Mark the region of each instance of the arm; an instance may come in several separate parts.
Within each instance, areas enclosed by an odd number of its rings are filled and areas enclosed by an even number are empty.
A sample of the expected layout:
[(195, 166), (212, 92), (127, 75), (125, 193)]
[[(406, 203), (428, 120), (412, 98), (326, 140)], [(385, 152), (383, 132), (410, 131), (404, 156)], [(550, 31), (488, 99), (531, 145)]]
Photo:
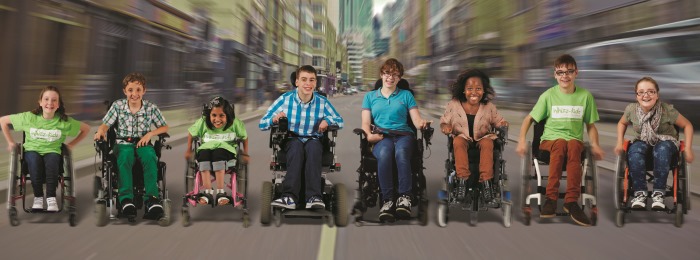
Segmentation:
[(680, 113), (675, 123), (675, 125), (679, 127), (684, 129), (685, 148), (684, 151), (685, 159), (687, 163), (692, 163), (694, 156), (692, 146), (692, 142), (694, 131), (692, 124), (688, 119), (683, 116)]
[(383, 139), (383, 135), (379, 134), (375, 134), (371, 133), (370, 125), (372, 116), (370, 111), (368, 110), (364, 110), (363, 108), (362, 113), (362, 128), (365, 132), (367, 134), (367, 138), (370, 143), (375, 143)]
[(269, 130), (274, 123), (277, 123), (279, 118), (283, 116), (286, 116), (282, 109), (284, 102), (285, 95), (283, 94), (269, 107), (264, 116), (260, 119), (259, 124), (259, 128), (264, 131)]
[(169, 126), (168, 125), (164, 125), (162, 126), (157, 128), (145, 134), (139, 141), (136, 146), (141, 147), (147, 145), (152, 137), (165, 133), (169, 130)]
[(247, 138), (243, 140), (243, 154), (241, 154), (242, 156), (243, 162), (247, 164), (248, 162), (249, 164), (248, 144), (248, 140)]
[(447, 103), (445, 111), (440, 119), (440, 128), (442, 133), (446, 135), (450, 134), (453, 130), (451, 121), (451, 102)]
[(95, 141), (103, 139), (107, 139), (105, 137), (106, 133), (109, 129), (109, 126), (103, 123), (98, 127), (93, 140)]
[(428, 123), (426, 120), (422, 119), (422, 117), (420, 115), (419, 109), (416, 107), (413, 108), (409, 110), (409, 114), (411, 117), (412, 121), (414, 125), (418, 129), (423, 129), (427, 127)]
[(617, 125), (617, 140), (616, 145), (614, 149), (614, 151), (617, 155), (621, 155), (624, 151), (624, 137), (627, 127), (629, 123), (624, 115), (620, 118), (620, 119)]
[(342, 117), (333, 106), (330, 102), (326, 102), (324, 108), (324, 116), (325, 114), (324, 120), (327, 124), (328, 125), (336, 125), (340, 128), (343, 128), (344, 124), (344, 121)]
[(524, 156), (526, 152), (526, 136), (529, 129), (534, 120), (533, 120), (532, 116), (528, 114), (524, 119), (521, 126), (518, 142), (518, 146), (516, 147), (516, 151), (520, 156)]
[(0, 117), (0, 126), (2, 127), (2, 131), (5, 138), (8, 143), (8, 145), (7, 150), (10, 152), (14, 149), (15, 143), (11, 135), (10, 129), (9, 128), (11, 124), (11, 122), (10, 118), (7, 114), (6, 116)]
[(187, 147), (185, 153), (185, 159), (188, 160), (191, 158), (192, 150), (192, 146), (193, 138), (191, 134), (189, 133), (188, 132), (187, 141)]
[(603, 151), (599, 145), (598, 134), (597, 128), (596, 128), (594, 123), (591, 123), (586, 125), (589, 136), (592, 151), (591, 151), (593, 155), (595, 160), (600, 160), (604, 157), (604, 153)]
[(88, 124), (80, 122), (80, 132), (72, 141), (67, 144), (69, 150), (72, 150), (74, 146), (78, 144), (81, 140), (85, 138), (90, 130), (90, 128)]

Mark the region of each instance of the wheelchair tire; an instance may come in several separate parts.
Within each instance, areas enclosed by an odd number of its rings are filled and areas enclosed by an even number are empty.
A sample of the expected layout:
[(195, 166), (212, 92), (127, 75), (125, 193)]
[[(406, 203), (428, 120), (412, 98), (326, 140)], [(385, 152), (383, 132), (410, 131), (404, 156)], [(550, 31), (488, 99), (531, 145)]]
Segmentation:
[(626, 156), (617, 156), (616, 165), (616, 170), (614, 175), (613, 192), (613, 196), (615, 209), (619, 210), (623, 207), (623, 200), (624, 196), (627, 191), (624, 188), (624, 182), (626, 166)]
[(446, 227), (448, 223), (448, 218), (449, 208), (447, 204), (442, 202), (438, 204), (437, 213), (437, 223), (439, 227)]
[(93, 185), (93, 198), (98, 198), (100, 190), (102, 190), (102, 178), (98, 176), (94, 176)]
[(512, 221), (512, 203), (505, 203), (502, 205), (503, 213), (503, 223), (504, 227), (508, 228), (511, 227)]
[(674, 226), (678, 227), (678, 228), (682, 227), (684, 220), (683, 205), (682, 203), (678, 203), (676, 206), (675, 213), (675, 219)]
[(189, 210), (185, 208), (182, 208), (181, 213), (181, 223), (183, 227), (187, 227), (190, 226), (191, 222), (191, 217), (189, 213)]
[(163, 212), (163, 216), (159, 219), (158, 220), (158, 224), (163, 227), (166, 227), (170, 225), (171, 221), (171, 201), (166, 199), (164, 199), (162, 204), (164, 213)]
[(617, 227), (623, 227), (625, 223), (625, 211), (621, 209), (617, 209), (616, 212), (616, 214), (615, 223)]
[(107, 209), (106, 205), (107, 204), (98, 202), (99, 203), (95, 203), (95, 210), (96, 226), (101, 227), (105, 226), (108, 222)]
[(246, 228), (250, 227), (250, 217), (248, 213), (244, 211), (242, 217), (243, 227)]
[(334, 193), (333, 212), (335, 220), (335, 224), (339, 227), (343, 227), (347, 226), (348, 222), (347, 205), (347, 193), (344, 184), (340, 183), (334, 185)]
[(476, 226), (478, 222), (478, 211), (470, 211), (469, 214), (469, 225), (472, 226)]
[(418, 216), (419, 222), (421, 226), (426, 226), (428, 223), (428, 201), (426, 200), (421, 200), (419, 203), (419, 209)]
[(261, 198), (261, 205), (260, 218), (261, 224), (265, 225), (269, 225), (271, 220), (272, 211), (271, 202), (272, 202), (273, 190), (272, 183), (267, 181), (263, 182)]
[(521, 162), (521, 185), (520, 194), (521, 208), (529, 207), (529, 201), (525, 201), (530, 192), (531, 188), (530, 182), (531, 178), (532, 158), (532, 150), (528, 148), (532, 145), (532, 141), (527, 141), (527, 147), (528, 147), (526, 154), (523, 158)]
[(9, 218), (11, 226), (17, 226), (20, 224), (17, 211), (15, 207), (12, 207), (8, 210)]
[(533, 210), (529, 207), (523, 209), (523, 216), (524, 214), (523, 221), (524, 225), (529, 226), (531, 225), (532, 211)]
[(77, 218), (75, 213), (70, 213), (69, 216), (69, 224), (71, 227), (75, 227), (77, 223), (76, 224)]

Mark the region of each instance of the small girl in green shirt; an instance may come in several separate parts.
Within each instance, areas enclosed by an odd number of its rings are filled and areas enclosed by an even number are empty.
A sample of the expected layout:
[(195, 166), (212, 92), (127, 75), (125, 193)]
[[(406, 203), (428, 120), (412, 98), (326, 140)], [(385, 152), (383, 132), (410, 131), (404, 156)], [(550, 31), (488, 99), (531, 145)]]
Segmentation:
[[(231, 199), (224, 190), (224, 175), (227, 168), (227, 162), (235, 158), (237, 153), (236, 140), (243, 140), (243, 161), (248, 162), (248, 146), (247, 133), (245, 128), (243, 122), (236, 118), (233, 106), (225, 99), (221, 97), (214, 97), (205, 107), (202, 117), (195, 122), (188, 130), (188, 146), (184, 157), (189, 160), (192, 155), (192, 145), (193, 137), (198, 137), (201, 143), (196, 152), (196, 158), (198, 162), (199, 170), (201, 177), (201, 183), (203, 190), (198, 195), (198, 202), (203, 205), (215, 203), (219, 205), (225, 205), (231, 202)], [(211, 173), (214, 173), (217, 190), (215, 192), (212, 188)], [(216, 193), (216, 198), (212, 197)]]

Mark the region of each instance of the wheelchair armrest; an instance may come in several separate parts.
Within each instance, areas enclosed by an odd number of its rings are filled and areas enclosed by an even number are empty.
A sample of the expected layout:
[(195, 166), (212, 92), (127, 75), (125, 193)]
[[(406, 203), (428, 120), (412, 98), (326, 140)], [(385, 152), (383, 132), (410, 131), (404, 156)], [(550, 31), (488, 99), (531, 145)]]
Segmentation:
[(357, 135), (361, 135), (359, 136), (365, 135), (366, 137), (367, 133), (361, 128), (356, 128), (353, 130), (353, 134), (354, 132)]
[(163, 140), (170, 137), (171, 136), (167, 133), (161, 133), (163, 134), (159, 134), (158, 137), (159, 139)]
[(496, 128), (496, 131), (498, 138), (503, 138), (501, 139), (507, 140), (508, 138), (508, 129), (509, 129), (507, 125), (505, 126), (501, 126)]
[(431, 139), (434, 133), (434, 128), (429, 125), (426, 126), (426, 127), (420, 130), (421, 132), (426, 145), (430, 145), (431, 143)]
[(340, 129), (338, 125), (332, 125), (328, 126), (328, 131), (336, 131)]

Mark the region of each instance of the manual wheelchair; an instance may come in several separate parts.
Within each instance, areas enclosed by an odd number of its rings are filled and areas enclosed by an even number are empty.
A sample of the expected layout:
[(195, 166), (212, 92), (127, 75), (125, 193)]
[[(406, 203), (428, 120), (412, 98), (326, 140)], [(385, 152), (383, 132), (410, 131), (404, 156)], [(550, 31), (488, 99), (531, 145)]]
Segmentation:
[[(97, 153), (101, 160), (94, 177), (93, 188), (93, 195), (95, 199), (95, 214), (97, 226), (105, 226), (111, 218), (111, 220), (122, 218), (127, 218), (128, 222), (133, 223), (135, 220), (135, 216), (127, 216), (122, 214), (120, 202), (118, 198), (118, 194), (119, 174), (117, 164), (117, 157), (115, 149), (117, 144), (116, 130), (117, 122), (106, 132), (106, 140), (97, 140), (94, 145)], [(157, 183), (161, 202), (163, 209), (163, 214), (156, 219), (160, 226), (168, 226), (171, 221), (171, 204), (166, 186), (166, 163), (161, 161), (161, 152), (163, 148), (170, 150), (171, 146), (165, 144), (169, 134), (165, 133), (159, 135), (157, 140), (153, 145), (158, 160), (157, 165)], [(145, 194), (143, 170), (139, 157), (135, 155), (133, 170), (132, 168), (134, 196), (133, 203), (137, 209), (144, 206), (143, 195)], [(139, 139), (129, 138), (120, 139), (121, 140), (132, 143), (137, 143)]]
[[(242, 146), (243, 140), (237, 139), (233, 141), (237, 144), (237, 157), (227, 162), (225, 174), (231, 177), (226, 179), (225, 184), (231, 195), (231, 199), (228, 205), (242, 209), (242, 219), (244, 228), (250, 225), (247, 203), (248, 169), (248, 165), (242, 162), (242, 157), (243, 151)], [(198, 207), (198, 195), (202, 187), (202, 178), (199, 169), (198, 163), (195, 159), (196, 157), (194, 154), (187, 162), (185, 176), (185, 189), (187, 192), (183, 197), (183, 202), (181, 212), (181, 220), (183, 226), (189, 226), (190, 220), (189, 207)], [(196, 151), (201, 144), (201, 140), (197, 137), (193, 137), (193, 150)], [(212, 177), (212, 182), (216, 179)]]
[[(675, 214), (674, 225), (677, 227), (681, 227), (684, 221), (684, 216), (690, 208), (691, 201), (689, 187), (690, 182), (689, 165), (685, 162), (684, 149), (692, 149), (685, 146), (684, 142), (680, 141), (679, 152), (675, 154), (671, 161), (670, 169), (673, 180), (672, 184), (666, 186), (665, 196), (673, 197), (673, 208), (667, 207), (660, 211), (669, 214)], [(627, 159), (628, 148), (631, 143), (629, 140), (625, 140), (624, 146), (624, 154), (617, 156), (613, 192), (614, 203), (616, 211), (615, 223), (617, 227), (622, 227), (625, 223), (625, 215), (634, 211), (646, 211), (651, 210), (646, 208), (636, 209), (628, 205), (629, 201), (635, 195), (631, 183)], [(652, 183), (655, 177), (648, 172), (653, 170), (653, 163), (652, 152), (647, 153), (646, 168), (647, 182)]]
[(26, 205), (27, 181), (30, 181), (30, 177), (24, 156), (24, 150), (22, 143), (18, 143), (14, 148), (11, 153), (9, 169), (8, 196), (8, 213), (11, 226), (17, 226), (21, 223), (18, 218), (18, 212), (16, 208), (18, 200), (21, 200), (21, 208), (27, 213), (60, 213), (64, 212), (68, 214), (69, 226), (76, 226), (76, 213), (77, 211), (74, 182), (75, 178), (71, 154), (66, 145), (61, 144), (61, 158), (59, 168), (58, 182), (59, 192), (57, 192), (59, 209), (58, 211), (50, 211), (34, 209)]
[[(533, 131), (533, 140), (527, 142), (527, 147), (530, 147), (521, 162), (521, 174), (522, 180), (520, 192), (520, 196), (524, 217), (523, 221), (525, 225), (530, 225), (532, 214), (531, 200), (535, 199), (539, 211), (543, 207), (546, 191), (546, 183), (542, 182), (548, 180), (548, 175), (542, 174), (539, 166), (548, 165), (550, 161), (550, 153), (539, 149), (541, 137), (544, 132), (546, 119), (539, 122), (534, 122)], [(597, 184), (598, 180), (596, 163), (591, 152), (590, 144), (586, 141), (581, 156), (582, 175), (580, 200), (582, 209), (587, 209), (592, 225), (596, 225), (598, 212), (597, 203)], [(567, 180), (566, 165), (567, 164), (565, 160), (562, 166), (562, 173), (561, 180)], [(564, 212), (555, 212), (556, 216), (568, 216), (571, 214)], [(565, 193), (559, 192), (558, 199), (564, 199)], [(533, 193), (533, 181), (537, 185)]]
[[(261, 223), (265, 225), (270, 224), (271, 220), (274, 220), (276, 226), (280, 226), (283, 218), (318, 218), (326, 220), (327, 225), (331, 227), (335, 225), (341, 227), (346, 226), (348, 221), (346, 196), (347, 196), (345, 185), (341, 183), (333, 184), (327, 179), (327, 173), (332, 172), (339, 172), (341, 169), (341, 164), (336, 161), (335, 150), (338, 127), (334, 125), (328, 126), (328, 131), (325, 131), (320, 139), (323, 147), (322, 156), (322, 172), (321, 181), (323, 182), (322, 193), (322, 199), (326, 207), (322, 210), (310, 210), (304, 209), (304, 203), (297, 203), (297, 208), (293, 210), (282, 209), (273, 207), (271, 205), (273, 198), (281, 197), (283, 188), (282, 185), (287, 169), (286, 162), (286, 153), (284, 147), (285, 143), (289, 138), (293, 138), (291, 133), (288, 129), (288, 121), (286, 117), (282, 117), (271, 129), (269, 145), (273, 152), (270, 167), (273, 177), (272, 181), (265, 181), (262, 186), (261, 213)], [(301, 202), (305, 201), (303, 192), (300, 192), (300, 196), (297, 200)]]
[(444, 179), (443, 190), (438, 192), (438, 196), (439, 202), (437, 212), (437, 222), (440, 227), (447, 227), (449, 207), (459, 207), (470, 212), (469, 217), (469, 224), (476, 225), (479, 211), (485, 211), (491, 208), (501, 209), (503, 213), (503, 225), (510, 228), (512, 220), (512, 204), (510, 192), (508, 189), (508, 177), (505, 171), (505, 161), (503, 157), (504, 148), (507, 141), (507, 127), (495, 128), (494, 132), (498, 138), (494, 140), (493, 159), (494, 174), (493, 179), (489, 180), (489, 184), (492, 188), (492, 199), (490, 203), (485, 202), (483, 194), (485, 192), (482, 186), (479, 182), (479, 165), (480, 159), (479, 148), (473, 145), (468, 148), (469, 167), (471, 174), (467, 180), (459, 180), (456, 176), (455, 159), (454, 155), (453, 138), (452, 134), (448, 136), (448, 158), (445, 162), (446, 175)]

